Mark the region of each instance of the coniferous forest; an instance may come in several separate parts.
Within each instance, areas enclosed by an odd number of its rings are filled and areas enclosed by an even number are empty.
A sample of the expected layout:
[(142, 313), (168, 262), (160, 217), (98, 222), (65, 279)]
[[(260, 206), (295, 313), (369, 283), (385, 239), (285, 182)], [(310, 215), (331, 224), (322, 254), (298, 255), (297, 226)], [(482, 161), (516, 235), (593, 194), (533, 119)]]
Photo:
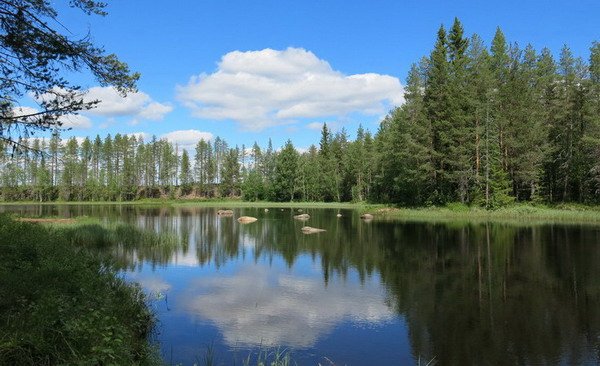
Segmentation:
[(18, 143), (30, 149), (2, 148), (0, 157), (1, 199), (5, 201), (21, 200), (44, 201), (125, 201), (145, 198), (240, 197), (247, 200), (298, 201), (371, 201), (415, 206), (458, 202), (492, 208), (522, 201), (599, 203), (600, 199), (600, 42), (591, 44), (589, 58), (576, 57), (566, 44), (555, 57), (552, 51), (510, 43), (499, 28), (488, 46), (478, 35), (466, 36), (460, 21), (456, 20), (450, 29), (440, 27), (433, 51), (412, 66), (405, 85), (405, 103), (388, 114), (374, 135), (360, 127), (353, 141), (344, 130), (333, 133), (324, 124), (320, 140), (301, 153), (289, 141), (277, 151), (271, 145), (231, 146), (222, 139), (199, 141), (194, 150), (188, 151), (166, 141), (153, 138), (147, 141), (133, 135), (96, 136), (82, 141), (74, 138), (62, 139), (58, 130), (49, 139), (23, 138)]

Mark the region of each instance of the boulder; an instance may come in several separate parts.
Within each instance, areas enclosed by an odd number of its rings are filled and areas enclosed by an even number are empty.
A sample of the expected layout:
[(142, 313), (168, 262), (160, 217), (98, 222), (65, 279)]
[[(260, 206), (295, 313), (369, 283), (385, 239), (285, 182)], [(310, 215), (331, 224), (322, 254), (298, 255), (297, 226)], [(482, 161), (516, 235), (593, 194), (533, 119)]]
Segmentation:
[(322, 232), (326, 231), (327, 230), (316, 228), (311, 227), (307, 226), (305, 226), (300, 230), (305, 234), (310, 234)]
[(221, 215), (228, 216), (233, 215), (233, 210), (218, 210), (217, 213), (217, 215)]
[(373, 215), (368, 213), (365, 213), (360, 216), (361, 219), (366, 220), (371, 220), (373, 219)]
[(247, 216), (242, 216), (237, 219), (238, 222), (243, 224), (252, 223), (258, 220), (256, 219), (258, 218)]
[(306, 220), (310, 219), (310, 215), (306, 214), (302, 214), (293, 216), (295, 218), (293, 219), (302, 220)]

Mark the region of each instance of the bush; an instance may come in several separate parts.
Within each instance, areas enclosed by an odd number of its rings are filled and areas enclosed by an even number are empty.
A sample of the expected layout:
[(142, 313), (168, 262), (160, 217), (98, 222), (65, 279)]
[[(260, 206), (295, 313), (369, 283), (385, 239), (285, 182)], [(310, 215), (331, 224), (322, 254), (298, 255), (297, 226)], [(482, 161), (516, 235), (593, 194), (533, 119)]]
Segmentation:
[(112, 266), (87, 250), (72, 245), (64, 229), (46, 227), (36, 224), (16, 222), (6, 216), (0, 216), (0, 364), (31, 365), (76, 364), (93, 365), (150, 364), (156, 361), (154, 350), (149, 341), (153, 324), (153, 317), (146, 304), (144, 295), (139, 287), (127, 283), (117, 275)]

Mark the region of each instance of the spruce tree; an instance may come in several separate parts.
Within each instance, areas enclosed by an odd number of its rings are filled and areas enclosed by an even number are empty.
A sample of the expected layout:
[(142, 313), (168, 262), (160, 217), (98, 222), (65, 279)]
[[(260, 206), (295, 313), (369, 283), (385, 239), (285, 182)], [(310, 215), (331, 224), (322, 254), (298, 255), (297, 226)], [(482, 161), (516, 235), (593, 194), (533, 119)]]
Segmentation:
[(276, 201), (294, 201), (298, 188), (299, 175), (298, 168), (298, 154), (293, 145), (290, 139), (286, 143), (277, 155), (275, 159), (275, 169), (273, 183), (273, 195)]
[(427, 118), (431, 123), (432, 157), (434, 172), (433, 176), (434, 188), (431, 194), (432, 202), (442, 203), (451, 200), (454, 196), (454, 190), (450, 183), (450, 154), (449, 150), (452, 143), (450, 132), (452, 128), (449, 113), (451, 109), (449, 98), (449, 68), (447, 54), (447, 39), (444, 27), (440, 26), (434, 48), (429, 58), (426, 81), (424, 103)]

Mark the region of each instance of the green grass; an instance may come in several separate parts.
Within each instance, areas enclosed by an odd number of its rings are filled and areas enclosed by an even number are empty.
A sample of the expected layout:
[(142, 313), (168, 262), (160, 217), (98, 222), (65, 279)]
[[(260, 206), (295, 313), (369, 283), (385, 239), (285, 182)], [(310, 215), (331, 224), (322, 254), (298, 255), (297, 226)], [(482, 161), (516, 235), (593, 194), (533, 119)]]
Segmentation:
[[(209, 199), (172, 200), (149, 199), (129, 202), (51, 202), (42, 204), (55, 205), (132, 205), (188, 207), (240, 208), (244, 207), (267, 208), (312, 208), (353, 209), (363, 213), (371, 213), (379, 218), (418, 221), (482, 221), (532, 223), (561, 222), (568, 223), (600, 223), (600, 206), (592, 206), (577, 204), (544, 205), (538, 204), (516, 204), (503, 208), (488, 210), (478, 207), (473, 207), (457, 203), (452, 203), (445, 206), (436, 206), (416, 208), (397, 207), (392, 205), (360, 203), (314, 202), (271, 202), (261, 201), (255, 202), (227, 199)], [(1, 204), (18, 205), (29, 204), (22, 202), (1, 203)]]
[(238, 208), (245, 207), (268, 208), (316, 208), (349, 209), (363, 209), (367, 207), (386, 207), (383, 205), (370, 205), (362, 203), (349, 203), (327, 202), (276, 202), (260, 201), (252, 202), (248, 201), (226, 200), (220, 201), (216, 200), (214, 201), (176, 201), (169, 203), (172, 205), (178, 207), (187, 207), (194, 206), (201, 207)]
[(72, 237), (73, 229), (14, 221), (6, 215), (0, 215), (0, 364), (12, 365), (97, 364), (137, 365), (160, 364), (154, 345), (149, 341), (155, 319), (146, 304), (146, 298), (138, 286), (129, 284), (119, 277), (109, 262), (73, 243), (79, 240)]
[(596, 206), (572, 205), (549, 206), (539, 205), (519, 204), (494, 210), (487, 210), (480, 208), (457, 204), (453, 204), (445, 207), (405, 208), (390, 207), (373, 209), (373, 214), (379, 218), (409, 221), (488, 221), (527, 224), (550, 223), (552, 222), (600, 224), (600, 207)]
[[(261, 346), (256, 350), (250, 351), (247, 356), (241, 359), (241, 365), (246, 366), (296, 366), (297, 362), (293, 360), (291, 350), (286, 348), (276, 347), (278, 348)], [(197, 360), (197, 365), (208, 366), (220, 365), (222, 364), (216, 357), (213, 344), (209, 344), (206, 349), (202, 358)], [(238, 361), (234, 354), (233, 365), (238, 364)]]

